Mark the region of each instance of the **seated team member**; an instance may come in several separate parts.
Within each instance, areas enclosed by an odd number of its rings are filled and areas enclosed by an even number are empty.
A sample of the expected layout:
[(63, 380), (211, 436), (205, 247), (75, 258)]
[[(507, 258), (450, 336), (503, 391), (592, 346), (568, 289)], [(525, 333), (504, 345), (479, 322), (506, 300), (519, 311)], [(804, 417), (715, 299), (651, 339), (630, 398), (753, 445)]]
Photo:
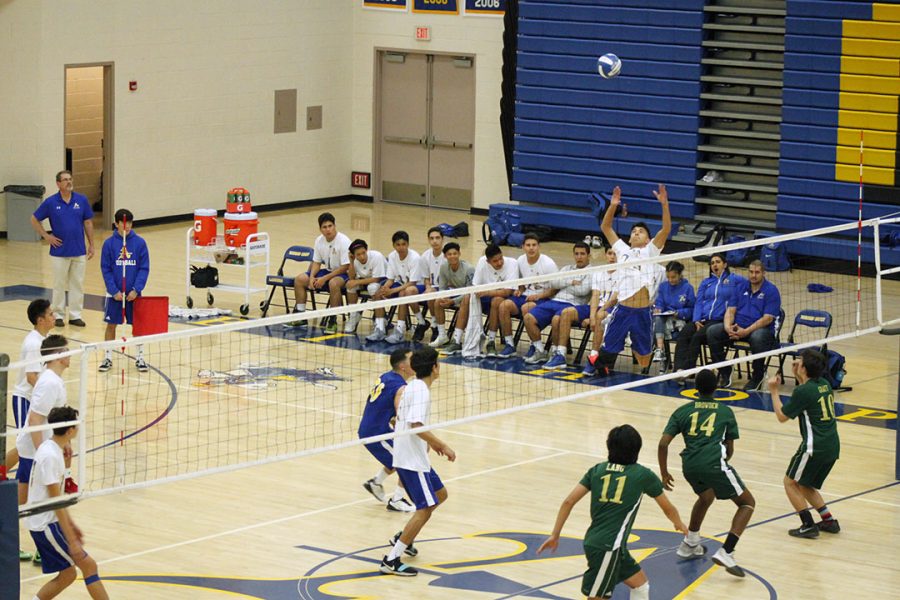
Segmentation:
[[(455, 242), (449, 242), (444, 246), (443, 251), (446, 261), (440, 268), (438, 279), (438, 287), (440, 291), (463, 288), (471, 286), (474, 276), (474, 267), (460, 258), (460, 246)], [(434, 301), (434, 315), (439, 336), (430, 345), (436, 348), (442, 347), (443, 354), (454, 354), (460, 351), (463, 333), (466, 324), (465, 319), (458, 317), (451, 342), (447, 335), (445, 309), (455, 306), (459, 312), (464, 296), (460, 295), (452, 298), (441, 298)]]
[[(594, 272), (592, 279), (592, 293), (588, 313), (589, 317), (581, 320), (581, 327), (591, 327), (591, 350), (583, 368), (582, 375), (589, 377), (596, 375), (597, 371), (597, 360), (611, 313), (617, 302), (618, 296), (618, 282), (616, 270)], [(571, 324), (564, 331), (563, 324), (564, 320), (561, 315), (560, 330), (560, 344), (565, 346), (568, 342), (569, 332)], [(606, 248), (605, 253), (608, 264), (615, 264), (617, 260), (617, 253), (611, 248)]]
[[(373, 296), (373, 300), (381, 300), (393, 297), (408, 297), (416, 295), (424, 291), (424, 287), (421, 283), (420, 255), (415, 251), (409, 248), (409, 236), (407, 232), (401, 230), (394, 233), (392, 237), (392, 242), (394, 249), (388, 256), (387, 279), (381, 287)], [(406, 319), (409, 309), (409, 304), (403, 304), (398, 307), (395, 328), (391, 334), (385, 337), (385, 331), (376, 327), (375, 331), (365, 338), (369, 341), (378, 341), (383, 340), (392, 344), (404, 342), (406, 330)], [(422, 311), (418, 303), (413, 303), (417, 311), (415, 314), (418, 324), (426, 323)]]
[(656, 347), (653, 358), (654, 362), (665, 362), (664, 345), (666, 336), (673, 337), (692, 317), (696, 298), (693, 287), (683, 276), (684, 267), (680, 262), (672, 261), (666, 267), (666, 281), (661, 283), (653, 309), (653, 329), (656, 340)]
[[(566, 363), (565, 359), (566, 345), (558, 346), (558, 327), (560, 315), (565, 311), (574, 311), (579, 321), (588, 316), (592, 278), (591, 274), (579, 271), (590, 265), (590, 248), (585, 242), (576, 242), (573, 248), (575, 264), (565, 266), (559, 271), (560, 277), (552, 282), (552, 288), (555, 292), (555, 296), (540, 301), (523, 317), (525, 328), (532, 343), (525, 360), (525, 364), (536, 364), (549, 359), (545, 368), (565, 368)], [(556, 321), (557, 325), (551, 329), (551, 348), (548, 355), (541, 337), (541, 330)], [(579, 319), (579, 310), (582, 314)]]
[[(428, 239), (430, 250), (423, 253), (420, 258), (420, 270), (423, 280), (425, 293), (437, 291), (439, 274), (442, 265), (446, 264), (446, 259), (443, 253), (444, 238), (439, 227), (431, 227), (428, 231)], [(422, 341), (428, 329), (437, 327), (437, 322), (435, 316), (435, 301), (430, 299), (427, 303), (429, 312), (433, 317), (430, 322), (420, 322), (415, 329), (412, 340), (416, 342)]]
[[(500, 247), (494, 244), (488, 244), (485, 249), (484, 256), (480, 258), (475, 268), (475, 273), (473, 277), (473, 285), (478, 285), (515, 280), (518, 276), (518, 266), (516, 260), (504, 256)], [(500, 319), (500, 305), (519, 288), (512, 286), (476, 293), (480, 300), (483, 313), (488, 314), (488, 339), (485, 349), (485, 356), (497, 356), (496, 340)], [(468, 323), (468, 302), (461, 302), (457, 323)]]
[(628, 266), (627, 262), (659, 256), (672, 229), (666, 187), (661, 183), (654, 193), (662, 208), (662, 225), (656, 236), (651, 239), (649, 230), (645, 224), (639, 223), (631, 228), (630, 245), (621, 240), (614, 231), (612, 223), (616, 208), (621, 202), (621, 191), (618, 186), (614, 189), (610, 204), (604, 217), (601, 229), (617, 255), (618, 302), (611, 315), (599, 356), (594, 357), (593, 352), (589, 360), (601, 375), (606, 375), (612, 370), (619, 352), (623, 351), (626, 336), (630, 336), (632, 350), (643, 371), (649, 366), (652, 352), (652, 337), (651, 310), (654, 275), (652, 266), (648, 270), (647, 265), (635, 267)]
[(691, 322), (686, 323), (678, 335), (674, 361), (676, 370), (683, 370), (695, 368), (703, 344), (708, 342), (708, 326), (723, 322), (727, 303), (738, 283), (745, 280), (739, 275), (733, 274), (729, 269), (723, 253), (714, 253), (709, 260), (710, 275), (699, 284)]
[[(775, 334), (776, 322), (779, 317), (781, 308), (781, 300), (779, 291), (775, 285), (766, 279), (764, 267), (760, 260), (753, 260), (749, 266), (749, 280), (742, 281), (728, 303), (723, 322), (709, 325), (707, 336), (711, 357), (714, 362), (726, 360), (726, 348), (737, 340), (748, 340), (752, 354), (768, 351), (776, 346)], [(756, 390), (762, 384), (765, 374), (765, 358), (760, 358), (752, 361), (752, 376), (744, 387), (745, 391)], [(732, 366), (719, 368), (719, 387), (730, 387)]]
[[(386, 280), (387, 262), (383, 254), (376, 250), (369, 250), (366, 242), (361, 239), (356, 239), (350, 244), (349, 251), (353, 259), (350, 264), (346, 286), (347, 304), (352, 305), (358, 301), (360, 290), (365, 290), (370, 297), (374, 296)], [(350, 314), (344, 329), (344, 333), (354, 333), (361, 318), (362, 312), (355, 312)], [(386, 329), (384, 309), (374, 309), (376, 326), (383, 331)]]
[[(525, 315), (531, 310), (536, 302), (551, 298), (556, 292), (544, 282), (534, 282), (518, 288), (511, 296), (501, 303), (499, 307), (499, 320), (500, 328), (504, 341), (504, 348), (497, 354), (497, 358), (510, 358), (516, 355), (511, 319), (513, 315)], [(535, 234), (529, 233), (524, 236), (523, 248), (524, 254), (517, 259), (518, 278), (546, 275), (558, 272), (558, 268), (554, 260), (540, 252), (540, 243), (538, 238)]]
[[(297, 276), (294, 284), (295, 305), (293, 313), (306, 312), (307, 289), (329, 289), (329, 307), (341, 306), (342, 289), (348, 278), (347, 274), (350, 262), (349, 249), (351, 241), (346, 235), (337, 231), (335, 218), (330, 212), (324, 212), (318, 216), (318, 223), (321, 234), (315, 239), (313, 260), (309, 270)], [(326, 325), (326, 332), (337, 332), (336, 318), (331, 317)], [(307, 321), (297, 321), (286, 324), (293, 327), (306, 327)]]

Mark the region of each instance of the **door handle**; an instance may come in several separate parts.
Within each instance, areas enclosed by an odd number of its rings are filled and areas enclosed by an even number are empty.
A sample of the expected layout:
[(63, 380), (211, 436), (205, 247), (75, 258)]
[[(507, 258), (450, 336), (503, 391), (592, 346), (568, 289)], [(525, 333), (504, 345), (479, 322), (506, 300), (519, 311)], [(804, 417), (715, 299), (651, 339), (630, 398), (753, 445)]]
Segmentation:
[(391, 143), (397, 143), (419, 145), (426, 145), (426, 138), (422, 137), (422, 138), (405, 137), (395, 136), (384, 136), (383, 141)]
[(460, 148), (458, 149), (470, 149), (474, 146), (472, 143), (468, 143), (460, 142), (449, 140), (441, 140), (437, 139), (432, 136), (429, 140), (430, 147)]

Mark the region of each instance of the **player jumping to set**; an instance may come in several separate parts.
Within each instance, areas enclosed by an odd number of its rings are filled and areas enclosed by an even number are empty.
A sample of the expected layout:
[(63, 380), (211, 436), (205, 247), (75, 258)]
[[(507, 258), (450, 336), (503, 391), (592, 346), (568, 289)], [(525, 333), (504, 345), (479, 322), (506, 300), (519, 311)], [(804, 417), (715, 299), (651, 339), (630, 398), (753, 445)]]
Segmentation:
[(681, 453), (683, 475), (698, 497), (692, 510), (688, 533), (675, 553), (682, 558), (693, 558), (705, 555), (707, 550), (700, 544), (700, 528), (709, 508), (716, 499), (731, 499), (737, 507), (726, 542), (711, 558), (715, 563), (726, 568), (727, 572), (742, 578), (746, 574), (733, 558), (734, 550), (753, 513), (756, 501), (728, 462), (734, 453), (734, 442), (739, 436), (737, 423), (732, 409), (712, 398), (717, 386), (716, 374), (709, 370), (703, 370), (696, 376), (696, 385), (699, 395), (698, 400), (680, 406), (671, 416), (658, 445), (658, 458), (662, 480), (667, 491), (673, 489), (674, 479), (668, 470), (668, 448), (672, 440), (680, 434), (684, 437), (685, 448)]
[(663, 490), (662, 482), (651, 470), (637, 463), (642, 443), (641, 436), (632, 426), (625, 424), (611, 430), (607, 438), (608, 461), (599, 463), (590, 469), (561, 504), (551, 536), (538, 548), (538, 554), (546, 550), (556, 551), (563, 527), (573, 508), (587, 493), (591, 493), (591, 523), (584, 537), (584, 546), (588, 567), (583, 576), (581, 590), (589, 599), (610, 598), (617, 583), (623, 582), (630, 587), (630, 600), (650, 600), (649, 583), (644, 572), (628, 551), (626, 546), (643, 494), (653, 498), (677, 530), (687, 534), (687, 528)]

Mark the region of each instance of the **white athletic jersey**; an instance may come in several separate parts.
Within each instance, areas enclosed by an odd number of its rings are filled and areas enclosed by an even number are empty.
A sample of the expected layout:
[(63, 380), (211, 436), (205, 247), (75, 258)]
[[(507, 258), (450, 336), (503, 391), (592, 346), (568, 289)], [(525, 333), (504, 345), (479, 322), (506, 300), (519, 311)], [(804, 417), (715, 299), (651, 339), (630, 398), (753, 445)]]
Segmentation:
[(420, 258), (420, 271), (423, 282), (429, 282), (432, 287), (437, 288), (440, 269), (442, 265), (446, 263), (446, 259), (441, 251), (437, 257), (434, 256), (433, 251), (429, 248), (427, 251), (423, 252)]
[[(549, 275), (558, 272), (558, 268), (554, 260), (547, 255), (540, 254), (534, 264), (529, 263), (527, 256), (524, 254), (517, 258), (518, 277), (528, 277), (544, 275)], [(546, 281), (541, 282), (534, 282), (527, 285), (524, 294), (526, 295), (539, 293), (550, 287), (550, 283)]]
[[(488, 262), (486, 257), (482, 256), (477, 263), (473, 280), (473, 285), (478, 285), (502, 282), (514, 280), (518, 277), (518, 266), (516, 260), (508, 257), (504, 257), (504, 263), (500, 270), (495, 270), (492, 265)], [(510, 285), (508, 289), (517, 289), (517, 285)]]
[[(66, 471), (63, 450), (54, 440), (48, 439), (41, 444), (34, 456), (34, 461), (30, 478), (27, 499), (28, 504), (46, 500), (50, 497), (48, 491), (48, 485), (59, 484), (62, 491)], [(58, 521), (55, 512), (51, 510), (30, 516), (26, 518), (26, 525), (30, 531), (42, 531), (49, 525)]]
[(420, 269), (420, 254), (410, 248), (405, 259), (401, 260), (396, 249), (389, 254), (387, 262), (387, 279), (402, 284), (412, 281), (416, 283), (421, 282), (423, 278)]
[(649, 266), (651, 280), (648, 286), (647, 285), (650, 297), (651, 304), (655, 303), (656, 297), (658, 293), (661, 283), (665, 280), (666, 274), (665, 268), (659, 263), (649, 265), (645, 265), (645, 267)]
[(367, 261), (365, 264), (361, 263), (355, 258), (353, 263), (356, 279), (360, 279), (381, 278), (386, 277), (387, 267), (387, 262), (383, 254), (375, 250), (367, 250)]
[(616, 252), (618, 265), (617, 269), (619, 286), (618, 291), (618, 301), (621, 302), (637, 294), (644, 286), (650, 291), (653, 284), (654, 273), (651, 265), (645, 265), (633, 267), (628, 266), (627, 262), (659, 256), (662, 252), (651, 240), (644, 248), (633, 248), (620, 239), (613, 244), (612, 249)]
[[(34, 413), (46, 417), (53, 408), (65, 406), (67, 401), (65, 383), (55, 372), (46, 368), (41, 374), (32, 393), (31, 403), (28, 414)], [(17, 436), (16, 444), (20, 457), (33, 458), (35, 454), (35, 450), (30, 432), (20, 431)], [(48, 439), (53, 435), (50, 429), (41, 432), (44, 440)]]
[[(429, 424), (430, 415), (430, 390), (423, 380), (416, 378), (409, 382), (405, 387), (399, 403), (394, 431), (400, 432), (410, 430), (413, 423)], [(428, 444), (416, 434), (396, 436), (394, 441), (393, 458), (393, 467), (422, 472), (428, 472), (431, 468), (428, 452)]]
[(319, 235), (315, 240), (314, 247), (313, 261), (320, 263), (321, 267), (330, 271), (335, 270), (344, 265), (348, 265), (350, 261), (349, 248), (351, 241), (345, 234), (338, 232), (331, 242), (327, 241), (323, 235)]
[(580, 272), (582, 270), (575, 265), (567, 265), (558, 272), (562, 277), (552, 282), (552, 287), (558, 290), (557, 294), (553, 297), (554, 301), (564, 302), (574, 305), (581, 305), (589, 303), (592, 295), (592, 281), (593, 277), (591, 274)]
[[(28, 399), (31, 397), (33, 386), (27, 382), (27, 373), (41, 373), (43, 370), (43, 363), (35, 362), (24, 366), (20, 369), (18, 379), (13, 391), (14, 395)], [(41, 356), (40, 348), (44, 338), (37, 330), (32, 330), (25, 338), (21, 346), (20, 356), (20, 360), (25, 361), (38, 360)]]
[(593, 274), (591, 288), (599, 292), (599, 299), (598, 308), (601, 308), (612, 296), (618, 289), (618, 270), (614, 271), (598, 271)]

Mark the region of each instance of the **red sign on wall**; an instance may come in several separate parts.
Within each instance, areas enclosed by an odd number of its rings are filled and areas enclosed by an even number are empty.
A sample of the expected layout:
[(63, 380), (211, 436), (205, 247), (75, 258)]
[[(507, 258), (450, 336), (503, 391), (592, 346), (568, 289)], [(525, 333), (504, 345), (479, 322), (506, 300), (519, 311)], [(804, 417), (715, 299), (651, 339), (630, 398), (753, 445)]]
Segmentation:
[(366, 172), (359, 172), (353, 171), (351, 174), (351, 186), (355, 188), (359, 188), (370, 189), (370, 173)]

